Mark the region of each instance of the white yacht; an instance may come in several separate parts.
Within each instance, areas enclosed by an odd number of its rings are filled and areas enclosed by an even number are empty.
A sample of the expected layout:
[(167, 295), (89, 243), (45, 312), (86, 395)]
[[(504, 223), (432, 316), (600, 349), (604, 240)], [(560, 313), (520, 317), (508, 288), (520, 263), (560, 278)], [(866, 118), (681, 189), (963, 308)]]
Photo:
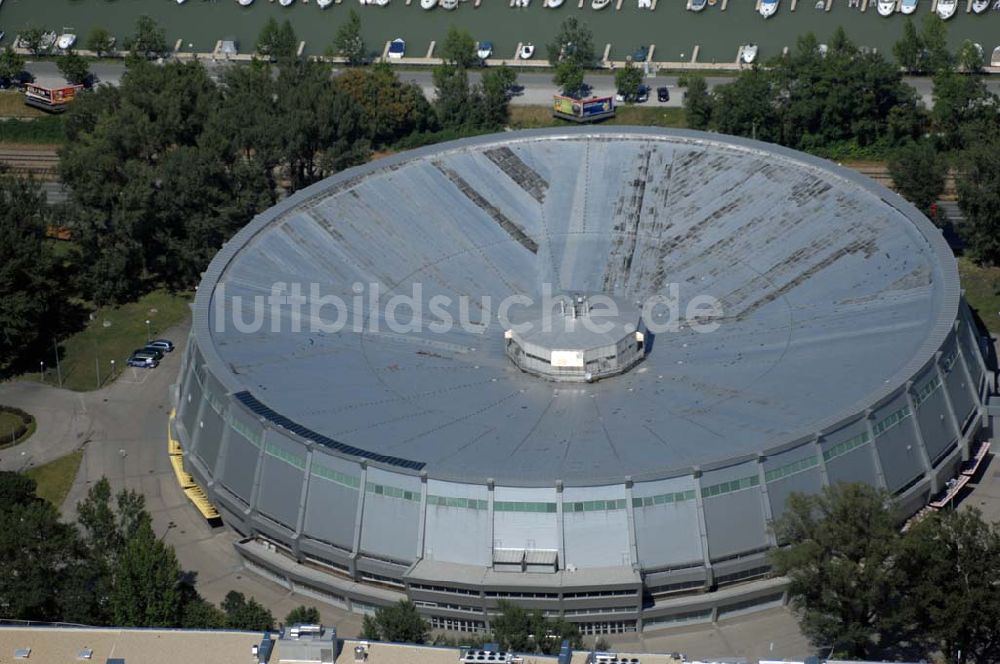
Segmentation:
[(877, 5), (877, 11), (880, 16), (887, 17), (891, 16), (895, 11), (895, 0), (878, 0)]
[(422, 9), (426, 10), (430, 10), (434, 8), (438, 5), (438, 0), (420, 0), (420, 5)]
[(77, 38), (75, 34), (69, 33), (64, 33), (58, 37), (56, 44), (57, 48), (61, 50), (69, 50), (75, 43)]
[(758, 11), (763, 18), (769, 18), (775, 14), (778, 8), (779, 0), (762, 0)]
[(977, 14), (982, 14), (989, 8), (990, 2), (989, 0), (973, 0), (972, 7), (972, 11)]
[(943, 20), (950, 19), (956, 12), (958, 4), (958, 0), (939, 0), (937, 4), (936, 11), (939, 17)]
[(916, 11), (918, 0), (901, 0), (900, 10), (902, 14), (907, 15), (912, 15)]
[(534, 54), (535, 50), (535, 46), (531, 43), (522, 44), (518, 54), (518, 57), (523, 60), (528, 60), (532, 58)]
[(477, 55), (480, 60), (485, 60), (491, 57), (493, 52), (493, 46), (491, 42), (487, 41), (484, 41), (479, 43), (477, 50)]
[(703, 11), (707, 4), (707, 0), (690, 0), (687, 7), (690, 11), (698, 12)]
[(593, 10), (601, 10), (605, 8), (610, 4), (611, 0), (592, 0), (591, 5)]
[(758, 47), (756, 43), (751, 43), (742, 46), (740, 50), (740, 60), (743, 64), (750, 65), (755, 61), (758, 54)]
[(387, 55), (389, 59), (401, 59), (405, 53), (405, 41), (401, 38), (396, 38), (390, 43)]

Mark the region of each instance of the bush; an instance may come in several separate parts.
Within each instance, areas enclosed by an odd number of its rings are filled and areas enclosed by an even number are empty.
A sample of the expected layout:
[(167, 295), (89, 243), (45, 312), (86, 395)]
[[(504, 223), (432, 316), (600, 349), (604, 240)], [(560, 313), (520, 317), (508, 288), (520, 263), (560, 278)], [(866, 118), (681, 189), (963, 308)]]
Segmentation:
[(0, 143), (63, 143), (66, 139), (63, 116), (49, 116), (30, 120), (12, 119), (0, 121)]
[(0, 430), (0, 447), (16, 443), (29, 431), (35, 420), (32, 415), (18, 408), (6, 406), (0, 406), (0, 414), (6, 413), (21, 421), (9, 430)]

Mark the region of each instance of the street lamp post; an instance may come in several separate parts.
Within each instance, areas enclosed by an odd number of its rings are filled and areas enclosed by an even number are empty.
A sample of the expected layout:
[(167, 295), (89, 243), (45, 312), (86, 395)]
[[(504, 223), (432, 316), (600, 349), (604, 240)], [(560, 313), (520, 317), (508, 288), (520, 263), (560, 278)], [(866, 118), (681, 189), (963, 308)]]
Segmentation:
[(148, 318), (145, 322), (147, 329), (147, 345), (151, 340), (151, 335), (150, 328), (151, 322)]
[(44, 375), (45, 365), (44, 361), (40, 361), (40, 378), (43, 383), (44, 381)]
[(115, 375), (115, 361), (113, 358), (111, 361), (110, 359), (111, 371), (111, 380), (113, 380)]

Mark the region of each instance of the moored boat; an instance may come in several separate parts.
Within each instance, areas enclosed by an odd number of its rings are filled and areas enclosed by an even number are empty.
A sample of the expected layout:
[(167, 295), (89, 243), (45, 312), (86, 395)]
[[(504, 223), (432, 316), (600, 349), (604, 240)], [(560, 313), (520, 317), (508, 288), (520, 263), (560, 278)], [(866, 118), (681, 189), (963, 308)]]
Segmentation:
[(901, 13), (905, 15), (911, 15), (916, 11), (918, 0), (902, 0), (900, 7)]
[(422, 9), (426, 10), (430, 10), (438, 5), (438, 0), (420, 0), (420, 4)]
[(690, 11), (698, 12), (703, 11), (707, 4), (707, 0), (690, 0), (690, 1), (687, 7)]
[(77, 38), (75, 34), (69, 33), (64, 33), (58, 37), (56, 44), (57, 48), (61, 50), (69, 50), (75, 43)]
[(396, 38), (390, 42), (389, 48), (386, 56), (391, 59), (401, 59), (405, 53), (405, 41), (401, 38)]
[(253, 2), (253, 0), (237, 0), (238, 4), (241, 6), (246, 7), (250, 6)]
[(557, 8), (562, 5), (564, 0), (546, 0), (544, 6), (551, 8)]
[(943, 20), (949, 20), (956, 12), (958, 4), (958, 0), (939, 0), (936, 7), (936, 14)]
[(892, 15), (895, 11), (895, 0), (878, 0), (877, 5), (877, 11), (880, 16), (887, 17)]
[(316, 0), (317, 4), (319, 8), (324, 9), (331, 5), (333, 2), (333, 0)]
[(1000, 46), (997, 46), (992, 53), (990, 65), (992, 67), (1000, 67)]
[(744, 64), (751, 65), (755, 60), (758, 53), (758, 47), (756, 43), (751, 43), (742, 46), (740, 50), (740, 61)]
[(759, 9), (760, 14), (764, 19), (769, 18), (775, 14), (780, 0), (762, 0)]
[(972, 11), (977, 14), (982, 14), (988, 9), (990, 4), (990, 0), (973, 0), (972, 7)]
[(458, 4), (458, 0), (440, 0), (440, 5), (442, 9), (449, 10), (453, 10), (457, 8)]
[(601, 10), (605, 8), (610, 4), (611, 0), (592, 0), (591, 5), (593, 10)]
[(491, 42), (487, 41), (483, 41), (478, 44), (477, 51), (477, 55), (480, 60), (485, 60), (491, 57), (493, 52), (493, 46)]
[(522, 44), (518, 54), (519, 58), (523, 60), (527, 60), (532, 58), (535, 50), (535, 46), (531, 43)]
[(284, 7), (287, 7), (293, 4), (294, 0), (279, 0), (279, 4)]

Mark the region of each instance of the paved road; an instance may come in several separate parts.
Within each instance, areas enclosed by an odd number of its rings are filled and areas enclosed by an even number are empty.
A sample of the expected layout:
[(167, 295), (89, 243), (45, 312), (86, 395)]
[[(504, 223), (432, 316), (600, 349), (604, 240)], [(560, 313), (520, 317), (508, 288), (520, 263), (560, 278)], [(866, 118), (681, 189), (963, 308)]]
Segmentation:
[[(555, 90), (550, 72), (524, 71), (518, 73), (518, 81), (524, 88), (523, 93), (513, 99), (512, 103), (520, 105), (548, 105)], [(650, 76), (645, 82), (652, 87), (667, 86), (672, 95), (669, 102), (661, 104), (654, 98), (649, 101), (650, 105), (660, 105), (674, 107), (680, 106), (681, 96), (677, 87), (677, 76)], [(102, 82), (117, 85), (124, 71), (124, 64), (115, 62), (100, 62), (92, 64), (92, 71)], [(403, 70), (399, 73), (403, 80), (416, 82), (430, 98), (435, 92), (430, 70)], [(27, 68), (39, 79), (55, 81), (62, 80), (54, 61), (28, 62)], [(613, 78), (610, 73), (589, 73), (587, 80), (593, 87), (594, 93), (598, 95), (611, 95), (614, 91)], [(915, 88), (927, 107), (933, 106), (931, 80), (923, 77), (905, 77), (906, 82)], [(709, 88), (731, 81), (734, 77), (724, 76), (708, 77)], [(1000, 77), (987, 78), (987, 87), (996, 94), (1000, 95)], [(239, 65), (224, 63), (217, 64), (205, 63), (213, 74), (218, 74), (226, 67)], [(471, 72), (470, 81), (477, 82), (479, 77), (478, 72)]]

